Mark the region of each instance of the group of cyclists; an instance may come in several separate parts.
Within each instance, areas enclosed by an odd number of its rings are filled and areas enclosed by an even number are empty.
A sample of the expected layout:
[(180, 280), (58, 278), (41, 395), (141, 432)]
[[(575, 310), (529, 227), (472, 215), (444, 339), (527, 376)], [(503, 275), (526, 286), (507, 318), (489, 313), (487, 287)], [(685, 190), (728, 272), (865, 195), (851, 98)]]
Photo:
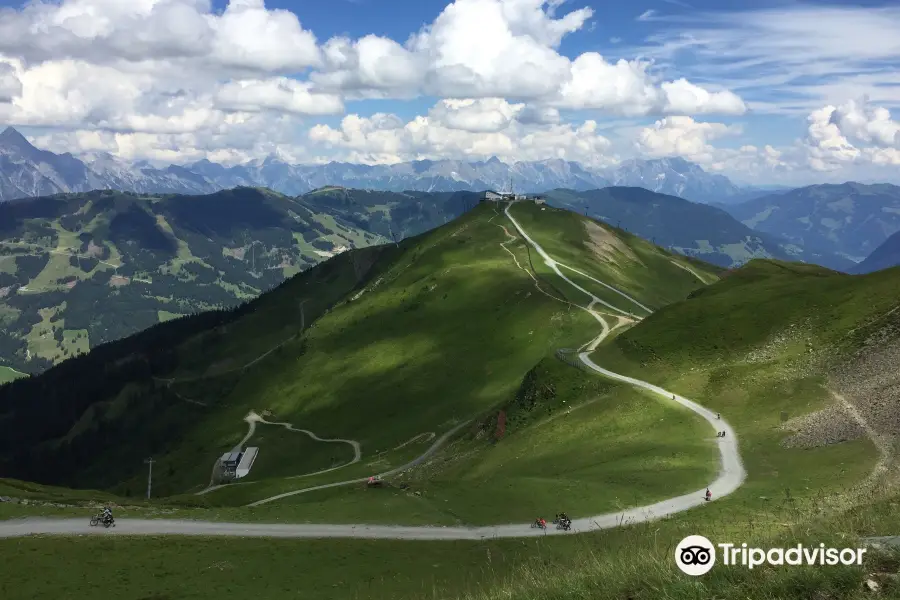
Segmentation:
[[(558, 513), (553, 522), (559, 526), (558, 527), (567, 531), (571, 528), (571, 520), (566, 513)], [(534, 522), (533, 527), (537, 527), (543, 529), (547, 529), (547, 523), (545, 519), (539, 516)], [(712, 497), (711, 491), (707, 488), (704, 497), (706, 501), (711, 501)]]
[(112, 513), (112, 509), (108, 506), (104, 506), (101, 512), (91, 518), (91, 525), (93, 526), (98, 524), (102, 524), (107, 527), (114, 524), (114, 518)]
[[(561, 529), (568, 531), (571, 527), (571, 520), (565, 512), (556, 514), (554, 521)], [(542, 529), (546, 529), (547, 523), (545, 519), (538, 516), (533, 525)]]

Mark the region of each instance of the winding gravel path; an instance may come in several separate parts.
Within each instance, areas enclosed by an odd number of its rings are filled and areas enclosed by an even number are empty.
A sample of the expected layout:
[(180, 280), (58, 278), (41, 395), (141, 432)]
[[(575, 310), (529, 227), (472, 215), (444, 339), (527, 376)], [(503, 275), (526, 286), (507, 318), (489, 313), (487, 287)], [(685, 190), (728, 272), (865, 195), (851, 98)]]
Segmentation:
[[(585, 310), (591, 314), (601, 322), (604, 331), (587, 346), (587, 351), (578, 353), (579, 358), (586, 366), (608, 378), (623, 382), (652, 392), (684, 406), (702, 417), (713, 426), (716, 432), (725, 431), (727, 435), (715, 438), (720, 455), (720, 469), (718, 477), (708, 487), (689, 494), (661, 501), (651, 506), (632, 509), (629, 516), (639, 521), (651, 520), (652, 515), (662, 516), (683, 511), (706, 503), (704, 496), (706, 489), (710, 490), (714, 499), (728, 495), (740, 487), (746, 477), (738, 449), (737, 439), (733, 428), (716, 414), (695, 402), (650, 383), (610, 371), (595, 364), (590, 358), (590, 354), (612, 331), (601, 315), (592, 309), (595, 304), (609, 305), (586, 290), (581, 289), (592, 298), (592, 302)], [(525, 239), (532, 245), (548, 266), (567, 282), (576, 287), (557, 267), (557, 264), (569, 269), (553, 259), (531, 238), (511, 215), (509, 206), (506, 210), (506, 215)], [(633, 298), (614, 288), (608, 287), (647, 311), (653, 312)], [(597, 280), (571, 268), (570, 269), (597, 282)], [(630, 314), (620, 309), (616, 309), (619, 313)], [(600, 517), (588, 519), (593, 522), (597, 521)]]
[[(233, 448), (231, 452), (241, 452), (243, 448), (255, 433), (257, 423), (268, 425), (281, 426), (290, 431), (305, 434), (314, 441), (326, 443), (341, 443), (351, 445), (355, 456), (349, 461), (339, 465), (313, 472), (288, 477), (284, 479), (292, 479), (308, 477), (323, 474), (347, 467), (360, 461), (362, 456), (361, 449), (358, 441), (338, 438), (332, 439), (321, 438), (311, 431), (294, 427), (291, 423), (267, 421), (253, 410), (243, 420), (249, 424), (249, 430), (243, 439)], [(204, 495), (231, 485), (257, 483), (256, 481), (244, 482), (235, 482), (227, 484), (214, 484), (214, 480), (219, 468), (218, 458), (213, 468), (213, 474), (209, 486), (194, 495)], [(309, 490), (322, 488), (309, 488)], [(266, 499), (260, 504), (270, 500)]]
[[(437, 439), (423, 454), (409, 462), (401, 466), (379, 474), (377, 476), (382, 478), (390, 476), (416, 466), (426, 460), (442, 447), (445, 442), (470, 421), (466, 421), (457, 425)], [(366, 482), (369, 477), (363, 477), (354, 479), (336, 482), (301, 489), (283, 493), (254, 502), (248, 505), (251, 507), (257, 506), (288, 497), (324, 489)]]
[[(110, 529), (90, 527), (85, 519), (44, 519), (30, 518), (0, 522), (0, 538), (18, 537), (36, 534), (68, 535), (79, 534), (113, 535), (161, 535), (316, 538), (364, 538), (418, 540), (475, 540), (495, 538), (518, 538), (565, 534), (562, 530), (551, 528), (544, 530), (533, 528), (528, 524), (508, 524), (480, 527), (435, 527), (380, 525), (253, 524), (193, 521), (124, 519), (117, 522), (118, 527)], [(746, 476), (739, 454), (735, 433), (731, 426), (705, 407), (653, 384), (606, 370), (592, 362), (590, 352), (612, 331), (601, 314), (592, 309), (598, 303), (613, 311), (637, 319), (641, 318), (602, 300), (568, 279), (560, 270), (560, 266), (574, 270), (554, 260), (529, 236), (512, 216), (508, 205), (504, 214), (556, 274), (593, 299), (585, 309), (601, 323), (603, 331), (588, 344), (588, 352), (580, 352), (578, 356), (587, 367), (609, 378), (636, 386), (662, 396), (691, 410), (709, 422), (714, 431), (726, 431), (726, 437), (715, 439), (721, 457), (719, 475), (708, 487), (716, 500), (733, 492), (742, 484)], [(657, 519), (705, 504), (705, 489), (621, 512), (574, 519), (570, 533), (580, 533)], [(467, 423), (461, 423), (441, 436), (423, 455), (405, 465), (381, 474), (385, 477), (400, 472), (426, 460)], [(360, 478), (285, 493), (258, 501), (253, 506), (320, 489), (365, 482), (367, 478)], [(641, 308), (648, 309), (626, 294), (619, 292), (622, 296)]]

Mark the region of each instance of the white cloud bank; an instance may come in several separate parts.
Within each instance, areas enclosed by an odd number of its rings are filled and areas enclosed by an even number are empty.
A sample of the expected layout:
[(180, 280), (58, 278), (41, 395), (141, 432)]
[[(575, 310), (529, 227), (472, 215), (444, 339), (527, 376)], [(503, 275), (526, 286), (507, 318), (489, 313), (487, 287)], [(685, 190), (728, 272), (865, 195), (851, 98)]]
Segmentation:
[[(786, 65), (812, 65), (812, 73), (836, 66), (842, 57), (826, 39), (837, 22), (882, 42), (875, 50), (858, 41), (840, 51), (856, 61), (883, 60), (900, 52), (875, 19), (849, 18), (850, 12), (809, 13), (827, 27), (817, 33), (795, 17), (806, 8), (748, 13), (743, 31), (730, 16), (690, 31), (697, 37), (659, 37), (651, 50), (632, 53), (646, 58), (609, 58), (592, 51), (569, 57), (559, 51), (565, 36), (587, 29), (595, 11), (558, 0), (455, 0), (430, 23), (401, 41), (375, 35), (321, 39), (303, 25), (302, 15), (267, 7), (263, 0), (231, 0), (222, 12), (213, 12), (210, 0), (36, 0), (16, 9), (0, 9), (0, 123), (47, 129), (36, 141), (56, 151), (108, 151), (123, 157), (183, 162), (200, 158), (233, 162), (275, 153), (299, 161), (341, 160), (384, 163), (421, 158), (483, 158), (495, 155), (505, 160), (560, 158), (601, 166), (636, 152), (644, 156), (683, 156), (710, 169), (731, 173), (800, 171), (833, 172), (852, 165), (897, 165), (897, 125), (883, 103), (843, 100), (809, 111), (808, 137), (789, 148), (745, 144), (729, 148), (716, 145), (749, 133), (736, 119), (764, 101), (741, 97), (754, 89), (729, 60), (771, 63), (780, 52)], [(391, 114), (358, 115), (357, 100), (373, 98), (407, 100), (418, 96), (438, 99), (427, 113), (405, 120)], [(665, 62), (686, 47), (705, 60), (681, 72)], [(613, 119), (624, 119), (631, 126), (617, 131), (607, 125)], [(900, 12), (883, 11), (879, 16), (894, 20)]]
[(309, 130), (309, 143), (315, 150), (337, 152), (351, 161), (366, 163), (390, 163), (419, 159), (436, 159), (443, 158), (479, 160), (495, 156), (505, 161), (563, 159), (598, 167), (613, 163), (617, 158), (610, 153), (611, 142), (599, 133), (596, 121), (588, 120), (579, 125), (569, 124), (536, 124), (517, 120), (517, 115), (527, 114), (523, 104), (512, 105), (501, 99), (443, 100), (433, 107), (428, 116), (420, 116), (406, 122), (393, 115), (379, 114), (368, 117), (349, 115), (335, 128), (324, 125), (315, 126)]
[(900, 122), (894, 121), (889, 111), (882, 107), (871, 107), (863, 102), (851, 101), (841, 106), (829, 105), (810, 114), (808, 132), (805, 146), (808, 150), (808, 165), (816, 171), (836, 171), (850, 164), (868, 164), (893, 167), (900, 166)]

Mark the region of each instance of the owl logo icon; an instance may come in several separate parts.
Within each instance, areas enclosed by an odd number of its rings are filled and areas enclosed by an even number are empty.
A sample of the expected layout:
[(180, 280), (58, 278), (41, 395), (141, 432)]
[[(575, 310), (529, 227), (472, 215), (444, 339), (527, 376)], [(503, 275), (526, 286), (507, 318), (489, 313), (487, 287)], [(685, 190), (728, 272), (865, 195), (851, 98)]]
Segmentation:
[(698, 576), (707, 573), (715, 565), (715, 547), (707, 538), (697, 535), (692, 535), (683, 539), (677, 546), (675, 550), (675, 560), (678, 567), (685, 573), (692, 576)]

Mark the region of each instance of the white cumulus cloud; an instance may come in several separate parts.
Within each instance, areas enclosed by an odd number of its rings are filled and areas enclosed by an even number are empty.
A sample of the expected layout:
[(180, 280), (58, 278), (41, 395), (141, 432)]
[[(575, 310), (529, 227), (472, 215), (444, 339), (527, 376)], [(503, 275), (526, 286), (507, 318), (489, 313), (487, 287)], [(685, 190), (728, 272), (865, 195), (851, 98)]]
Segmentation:
[(69, 139), (92, 148), (98, 138), (85, 132), (110, 132), (119, 152), (136, 155), (144, 142), (149, 156), (167, 152), (168, 136), (194, 136), (171, 145), (216, 141), (208, 150), (219, 152), (226, 143), (244, 144), (240, 120), (251, 113), (267, 115), (256, 123), (285, 125), (278, 114), (292, 121), (288, 131), (296, 131), (302, 118), (345, 113), (348, 104), (364, 98), (405, 99), (426, 96), (439, 100), (417, 131), (416, 120), (407, 124), (419, 137), (442, 146), (441, 137), (431, 133), (442, 126), (455, 134), (499, 134), (481, 143), (459, 142), (469, 150), (494, 147), (511, 156), (515, 150), (504, 137), (512, 127), (522, 136), (543, 129), (550, 140), (584, 127), (564, 124), (569, 109), (619, 115), (740, 113), (745, 107), (732, 92), (709, 90), (682, 79), (664, 83), (650, 74), (647, 61), (635, 60), (608, 61), (595, 52), (569, 57), (559, 51), (566, 36), (584, 29), (594, 14), (591, 8), (566, 5), (562, 0), (458, 0), (448, 3), (430, 22), (401, 41), (370, 33), (354, 39), (342, 35), (319, 41), (294, 12), (269, 6), (262, 0), (228, 0), (220, 11), (207, 0), (32, 0), (19, 7), (0, 11), (0, 120), (16, 126), (50, 128), (57, 132), (81, 132)]
[(856, 101), (852, 100), (835, 108), (831, 113), (830, 120), (843, 134), (861, 141), (883, 147), (895, 147), (900, 148), (900, 122), (893, 120), (890, 111), (884, 107), (870, 106), (864, 101)]
[(344, 109), (341, 97), (336, 95), (314, 93), (310, 91), (311, 84), (284, 77), (261, 80), (242, 80), (228, 82), (218, 90), (216, 97), (217, 106), (226, 110), (252, 112), (265, 109), (308, 115), (325, 115), (342, 113)]
[(817, 171), (837, 171), (851, 164), (867, 164), (883, 166), (900, 166), (900, 124), (892, 120), (889, 111), (882, 107), (870, 107), (864, 102), (851, 101), (839, 106), (828, 105), (809, 114), (807, 136), (803, 143), (808, 156), (808, 166)]
[[(486, 159), (495, 156), (505, 161), (563, 159), (594, 165), (604, 164), (613, 160), (610, 140), (600, 134), (596, 122), (589, 119), (579, 125), (561, 124), (538, 127), (524, 124), (512, 119), (503, 127), (499, 127), (499, 120), (518, 108), (496, 101), (487, 103), (470, 99), (449, 103), (441, 102), (426, 116), (418, 116), (406, 122), (394, 115), (381, 113), (368, 117), (352, 114), (345, 117), (338, 128), (322, 125), (313, 126), (307, 135), (317, 155), (327, 154), (341, 160), (369, 163), (393, 163), (414, 160), (448, 158), (466, 160)], [(482, 117), (493, 112), (499, 116)]]
[[(792, 172), (839, 177), (850, 169), (900, 166), (900, 123), (890, 112), (900, 106), (900, 42), (894, 32), (900, 22), (900, 10), (794, 6), (709, 14), (694, 11), (662, 20), (650, 10), (638, 18), (655, 21), (647, 46), (629, 49), (610, 39), (616, 50), (572, 52), (574, 37), (588, 38), (598, 20), (586, 0), (448, 0), (423, 27), (392, 39), (380, 33), (318, 36), (305, 26), (303, 2), (292, 12), (258, 0), (148, 0), (22, 0), (18, 8), (0, 8), (0, 123), (36, 129), (39, 142), (56, 151), (110, 152), (121, 157), (183, 162), (204, 157), (231, 162), (275, 154), (302, 161), (349, 160), (393, 162), (418, 158), (485, 158), (495, 155), (505, 160), (569, 159), (596, 166), (635, 152), (643, 156), (682, 156), (723, 174)], [(754, 132), (756, 118), (737, 125), (718, 122), (750, 112), (782, 112), (807, 121), (805, 135), (798, 141), (733, 138)], [(430, 108), (409, 115), (388, 102), (427, 98)], [(339, 125), (316, 124), (321, 117), (344, 115)], [(599, 46), (615, 31), (598, 32)], [(791, 90), (790, 101), (778, 96)]]
[(747, 110), (740, 98), (728, 91), (712, 92), (682, 79), (663, 84), (648, 73), (649, 62), (637, 60), (620, 60), (610, 63), (597, 52), (586, 52), (572, 59), (560, 53), (559, 45), (565, 35), (582, 29), (593, 14), (590, 8), (575, 9), (559, 17), (556, 11), (562, 2), (542, 0), (457, 0), (448, 5), (434, 21), (409, 39), (405, 45), (378, 36), (367, 36), (356, 42), (343, 38), (330, 39), (323, 47), (325, 66), (313, 72), (310, 79), (325, 88), (371, 97), (428, 95), (440, 97), (505, 98), (550, 108), (599, 110), (626, 115), (679, 112), (740, 114)]
[(735, 115), (740, 115), (746, 112), (746, 105), (740, 97), (728, 90), (712, 92), (691, 83), (682, 77), (675, 81), (662, 83), (661, 87), (666, 99), (664, 111), (669, 113), (688, 114), (702, 114), (711, 113)]
[(698, 122), (688, 116), (671, 116), (657, 121), (653, 126), (645, 128), (640, 132), (637, 143), (641, 152), (654, 157), (679, 156), (701, 164), (714, 162), (716, 150), (709, 144), (710, 141), (721, 137), (741, 134), (741, 127), (719, 123)]
[(23, 89), (22, 83), (14, 66), (8, 63), (0, 62), (0, 103), (8, 103), (21, 94)]
[(439, 123), (453, 129), (461, 130), (473, 133), (494, 133), (506, 129), (523, 109), (525, 105), (519, 104), (513, 105), (500, 98), (486, 98), (484, 99), (446, 99), (439, 102), (429, 113), (429, 118), (434, 122)]

